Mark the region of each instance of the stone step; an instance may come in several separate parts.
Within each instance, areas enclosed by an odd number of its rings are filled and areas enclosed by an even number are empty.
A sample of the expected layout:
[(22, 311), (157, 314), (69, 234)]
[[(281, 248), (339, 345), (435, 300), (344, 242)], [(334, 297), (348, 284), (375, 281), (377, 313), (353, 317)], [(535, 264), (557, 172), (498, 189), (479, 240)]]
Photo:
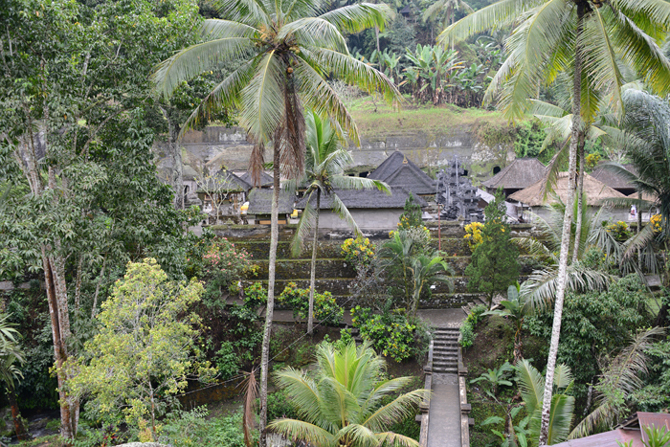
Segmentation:
[(435, 373), (452, 374), (456, 374), (458, 373), (458, 369), (457, 367), (449, 368), (435, 368), (434, 366), (433, 371)]
[(434, 340), (433, 343), (434, 347), (442, 346), (445, 347), (453, 346), (455, 347), (458, 345), (457, 338), (453, 338), (455, 339), (443, 340)]
[(433, 351), (436, 352), (455, 352), (459, 349), (457, 345), (450, 346), (440, 345), (436, 346), (434, 345)]

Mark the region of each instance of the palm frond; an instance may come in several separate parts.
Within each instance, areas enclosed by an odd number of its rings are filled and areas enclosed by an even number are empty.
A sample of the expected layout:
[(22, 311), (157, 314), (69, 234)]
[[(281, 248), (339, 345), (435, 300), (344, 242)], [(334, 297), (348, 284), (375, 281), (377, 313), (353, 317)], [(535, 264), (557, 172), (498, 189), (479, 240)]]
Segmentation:
[[(554, 268), (534, 271), (522, 285), (520, 293), (529, 301), (534, 309), (543, 309), (551, 305), (556, 294), (558, 282), (557, 270)], [(578, 262), (569, 266), (567, 272), (568, 276), (567, 280), (566, 289), (570, 291), (578, 292), (582, 292), (594, 290), (605, 290), (611, 281), (611, 277), (607, 274), (602, 272), (584, 267), (581, 263)]]
[(419, 447), (419, 443), (415, 440), (406, 436), (398, 434), (391, 432), (384, 432), (382, 433), (377, 433), (376, 436), (379, 446), (415, 447)]
[(574, 381), (574, 377), (570, 369), (566, 364), (560, 364), (555, 367), (554, 378), (554, 386), (558, 389), (564, 389), (569, 387)]
[(265, 142), (273, 140), (277, 129), (281, 124), (285, 111), (285, 101), (283, 87), (284, 79), (282, 63), (276, 57), (273, 50), (266, 54), (258, 64), (256, 72), (253, 78), (241, 92), (241, 102), (240, 124), (247, 129), (251, 135)]
[(531, 106), (530, 113), (534, 115), (545, 116), (549, 117), (560, 118), (568, 114), (568, 112), (562, 108), (556, 105), (543, 101), (535, 99), (530, 99)]
[(309, 49), (315, 61), (323, 68), (325, 72), (330, 74), (337, 79), (340, 79), (349, 84), (357, 86), (363, 90), (370, 93), (376, 92), (381, 94), (384, 99), (389, 103), (399, 103), (403, 100), (401, 95), (394, 83), (385, 75), (373, 67), (346, 54), (324, 48), (316, 48), (314, 47)]
[(219, 9), (222, 17), (225, 17), (230, 20), (235, 21), (252, 26), (257, 26), (262, 24), (266, 25), (271, 22), (270, 17), (271, 12), (261, 1), (255, 0), (219, 0)]
[(616, 51), (610, 40), (608, 25), (599, 8), (594, 8), (592, 14), (588, 15), (583, 22), (583, 29), (578, 41), (583, 61), (583, 69), (589, 78), (589, 86), (608, 91), (613, 96), (610, 105), (615, 111), (621, 110), (622, 102), (620, 94), (624, 81), (618, 68)]
[(383, 31), (387, 21), (392, 14), (390, 7), (383, 3), (378, 4), (366, 3), (360, 3), (358, 4), (350, 5), (335, 9), (319, 16), (320, 18), (329, 22), (336, 26), (340, 31), (350, 33), (357, 33), (369, 28), (376, 27)]
[(152, 76), (157, 91), (166, 98), (169, 98), (172, 94), (181, 84), (214, 67), (221, 61), (233, 59), (243, 55), (252, 48), (252, 40), (248, 37), (226, 37), (191, 46), (181, 51), (158, 65), (156, 70)]
[(315, 423), (316, 417), (320, 412), (321, 403), (319, 394), (316, 383), (303, 372), (288, 367), (275, 374), (275, 381), (281, 389), (285, 389), (299, 410), (300, 415), (310, 422)]
[(352, 190), (375, 189), (385, 192), (388, 195), (392, 195), (388, 185), (384, 182), (367, 178), (345, 176), (341, 175), (339, 176), (333, 176), (331, 180), (334, 187), (340, 189)]
[(587, 436), (600, 428), (608, 429), (616, 423), (619, 415), (619, 408), (615, 404), (621, 392), (625, 398), (642, 386), (640, 375), (647, 372), (647, 357), (645, 352), (656, 339), (665, 333), (665, 329), (656, 327), (639, 333), (632, 338), (631, 344), (624, 348), (604, 370), (596, 388), (600, 390), (607, 390), (606, 394), (599, 394), (597, 408), (584, 418), (573, 430), (569, 435), (570, 439)]
[(346, 130), (351, 138), (356, 144), (360, 145), (360, 139), (357, 128), (346, 107), (337, 94), (325, 80), (325, 76), (318, 67), (318, 64), (311, 60), (302, 51), (297, 59), (298, 64), (295, 68), (295, 73), (299, 91), (301, 92), (304, 104), (318, 114), (331, 116), (342, 128)]
[(660, 95), (666, 95), (670, 90), (670, 63), (654, 40), (637, 26), (628, 16), (616, 11), (613, 15), (616, 26), (612, 33), (613, 39), (619, 50), (618, 56), (635, 68), (638, 74)]
[(319, 17), (307, 17), (296, 20), (281, 27), (281, 28), (276, 38), (283, 40), (291, 34), (295, 36), (301, 46), (318, 46), (345, 53), (348, 52), (345, 38), (335, 25), (324, 19)]
[(381, 407), (371, 414), (365, 420), (360, 422), (360, 424), (369, 428), (374, 432), (385, 430), (394, 424), (402, 421), (415, 413), (416, 408), (429, 392), (426, 390), (421, 389), (409, 392), (398, 397), (389, 403)]
[(346, 206), (337, 195), (336, 193), (331, 193), (330, 197), (332, 201), (332, 209), (334, 213), (348, 224), (352, 229), (357, 237), (362, 236), (362, 234), (357, 224), (351, 215), (347, 207)]
[(504, 28), (518, 19), (518, 17), (530, 9), (540, 5), (545, 2), (538, 0), (503, 0), (492, 4), (469, 15), (458, 21), (444, 30), (438, 37), (438, 42), (446, 47), (488, 30)]
[(201, 24), (200, 35), (207, 40), (221, 39), (226, 38), (235, 37), (258, 38), (260, 34), (258, 30), (254, 27), (237, 21), (226, 20), (222, 19), (207, 19)]
[(556, 394), (552, 396), (552, 401), (549, 426), (548, 443), (550, 445), (557, 444), (567, 439), (568, 435), (569, 435), (573, 417), (575, 397), (562, 394)]
[(527, 414), (532, 415), (535, 410), (541, 408), (541, 404), (543, 396), (545, 380), (536, 368), (533, 367), (528, 360), (525, 359), (518, 362), (516, 366), (516, 376), (519, 388), (522, 398), (526, 405)]
[(268, 431), (280, 434), (289, 439), (296, 441), (302, 441), (312, 445), (332, 445), (335, 440), (333, 434), (318, 426), (301, 420), (282, 418), (270, 422), (267, 427)]
[(290, 243), (290, 251), (292, 257), (299, 257), (304, 247), (304, 242), (309, 237), (309, 233), (313, 230), (317, 215), (320, 211), (315, 209), (311, 202), (312, 197), (316, 195), (316, 191), (312, 191), (309, 195), (295, 232)]

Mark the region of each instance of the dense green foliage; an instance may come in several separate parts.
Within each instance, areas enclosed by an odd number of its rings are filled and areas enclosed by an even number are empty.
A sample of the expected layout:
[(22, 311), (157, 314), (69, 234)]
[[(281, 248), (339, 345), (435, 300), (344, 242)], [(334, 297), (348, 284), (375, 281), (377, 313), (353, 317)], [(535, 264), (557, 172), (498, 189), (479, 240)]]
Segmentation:
[(205, 377), (211, 372), (206, 362), (201, 362), (197, 341), (199, 320), (195, 314), (180, 318), (190, 306), (201, 299), (204, 289), (196, 280), (180, 284), (171, 282), (153, 259), (148, 259), (143, 262), (129, 264), (124, 279), (116, 283), (110, 297), (103, 305), (97, 320), (100, 325), (99, 332), (85, 344), (82, 354), (79, 358), (71, 357), (63, 368), (73, 377), (68, 383), (68, 393), (77, 397), (91, 396), (86, 405), (87, 414), (118, 425), (122, 416), (129, 425), (142, 429), (149, 429), (155, 440), (158, 433), (156, 418), (166, 411), (171, 397), (183, 391), (187, 385), (187, 377), (193, 375)]
[(506, 220), (506, 208), (504, 198), (501, 191), (497, 192), (495, 200), (487, 205), (485, 209), (486, 221), (481, 231), (482, 241), (473, 251), (471, 264), (466, 268), (465, 274), (469, 277), (468, 284), (469, 290), (486, 294), (489, 308), (491, 307), (494, 295), (506, 291), (508, 287), (515, 282), (519, 274), (517, 261), (519, 253), (517, 246), (512, 243), (510, 227)]
[[(342, 322), (344, 311), (337, 303), (335, 299), (329, 291), (325, 291), (327, 292), (314, 294), (314, 319), (326, 325), (337, 326)], [(290, 282), (277, 298), (279, 304), (286, 306), (292, 309), (294, 318), (306, 320), (308, 312), (309, 289), (299, 289), (295, 283)]]
[[(594, 292), (579, 294), (571, 293), (566, 296), (561, 338), (558, 355), (559, 360), (571, 368), (576, 379), (575, 394), (581, 398), (585, 397), (586, 385), (593, 382), (601, 372), (601, 364), (609, 356), (613, 356), (626, 345), (637, 330), (648, 325), (649, 317), (646, 306), (647, 297), (644, 288), (636, 275), (631, 275), (616, 281), (605, 293)], [(552, 316), (550, 312), (544, 312), (536, 316), (527, 317), (526, 322), (531, 334), (549, 340)]]

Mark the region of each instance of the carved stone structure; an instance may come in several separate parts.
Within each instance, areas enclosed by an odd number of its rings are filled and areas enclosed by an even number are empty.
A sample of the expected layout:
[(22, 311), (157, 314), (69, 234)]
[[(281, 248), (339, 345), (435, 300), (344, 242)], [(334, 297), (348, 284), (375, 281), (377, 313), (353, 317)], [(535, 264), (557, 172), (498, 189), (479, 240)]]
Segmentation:
[(451, 163), (444, 169), (437, 174), (437, 180), (436, 201), (441, 208), (441, 218), (445, 220), (455, 220), (462, 219), (467, 222), (478, 221), (483, 221), (483, 213), (478, 207), (478, 203), (477, 190), (466, 176), (462, 165), (456, 155)]

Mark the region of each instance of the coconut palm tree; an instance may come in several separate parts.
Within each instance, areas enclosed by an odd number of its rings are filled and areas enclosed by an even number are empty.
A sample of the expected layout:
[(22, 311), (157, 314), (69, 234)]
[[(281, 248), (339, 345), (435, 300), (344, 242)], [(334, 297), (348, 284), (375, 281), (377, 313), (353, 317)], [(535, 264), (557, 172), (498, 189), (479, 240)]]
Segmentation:
[(290, 439), (321, 447), (354, 447), (392, 445), (411, 447), (418, 447), (418, 442), (410, 438), (388, 431), (389, 427), (413, 415), (416, 408), (426, 394), (426, 390), (415, 390), (399, 396), (384, 405), (382, 400), (400, 390), (410, 382), (410, 376), (386, 380), (381, 379), (386, 363), (366, 343), (357, 347), (353, 341), (346, 345), (340, 346), (324, 343), (317, 348), (315, 375), (289, 367), (276, 374), (276, 383), (286, 391), (296, 408), (299, 419), (282, 418), (271, 422), (267, 428)]
[(216, 87), (194, 110), (182, 129), (182, 133), (192, 128), (214, 112), (223, 108), (239, 110), (238, 123), (247, 130), (255, 145), (251, 155), (250, 168), (255, 182), (259, 184), (265, 146), (272, 145), (274, 177), (268, 281), (268, 297), (261, 358), (260, 398), (261, 402), (261, 446), (265, 445), (264, 429), (266, 422), (269, 345), (274, 305), (275, 270), (278, 238), (278, 205), (281, 174), (289, 178), (299, 178), (304, 168), (305, 142), (303, 105), (321, 115), (329, 115), (356, 144), (360, 142), (357, 129), (345, 106), (326, 79), (340, 79), (370, 92), (381, 92), (388, 102), (400, 101), (400, 94), (391, 81), (378, 70), (350, 56), (343, 33), (355, 33), (374, 26), (383, 28), (390, 13), (388, 5), (364, 3), (346, 6), (327, 12), (321, 10), (321, 3), (316, 0), (222, 0), (220, 14), (227, 19), (210, 19), (203, 22), (200, 32), (205, 41), (182, 50), (159, 65), (154, 75), (157, 91), (168, 98), (182, 82), (209, 70), (222, 61), (238, 59), (237, 68)]
[(610, 0), (604, 9), (602, 0), (501, 0), (460, 20), (443, 31), (439, 37), (440, 42), (446, 45), (484, 31), (514, 25), (514, 30), (507, 42), (509, 55), (492, 81), (485, 96), (485, 102), (497, 95), (499, 106), (510, 119), (521, 117), (530, 107), (529, 99), (535, 97), (541, 85), (551, 83), (560, 72), (570, 72), (572, 80), (572, 133), (569, 149), (569, 193), (565, 211), (554, 312), (554, 320), (547, 367), (548, 375), (545, 385), (544, 404), (539, 444), (546, 445), (549, 420), (549, 408), (559, 337), (567, 274), (570, 229), (572, 220), (578, 146), (584, 130), (600, 107), (603, 94), (613, 95), (612, 107), (619, 110), (621, 105), (620, 91), (624, 81), (618, 64), (622, 61), (634, 69), (654, 91), (666, 93), (670, 88), (670, 63), (656, 43), (664, 38), (670, 23), (670, 4), (662, 0)]
[[(333, 212), (350, 226), (358, 237), (362, 234), (346, 206), (337, 195), (337, 190), (359, 190), (376, 188), (389, 194), (388, 185), (381, 181), (358, 177), (352, 177), (344, 175), (344, 168), (353, 163), (353, 159), (349, 151), (341, 147), (344, 138), (335, 131), (328, 119), (322, 118), (314, 112), (308, 112), (306, 116), (306, 143), (307, 149), (305, 174), (302, 180), (308, 186), (305, 193), (306, 203), (296, 231), (291, 242), (292, 256), (298, 256), (302, 251), (309, 231), (313, 229), (312, 257), (311, 261), (308, 324), (307, 331), (310, 335), (313, 330), (313, 311), (314, 303), (316, 262), (318, 238), (319, 218), (322, 196), (331, 200)], [(289, 189), (295, 187), (295, 182), (287, 182)]]

